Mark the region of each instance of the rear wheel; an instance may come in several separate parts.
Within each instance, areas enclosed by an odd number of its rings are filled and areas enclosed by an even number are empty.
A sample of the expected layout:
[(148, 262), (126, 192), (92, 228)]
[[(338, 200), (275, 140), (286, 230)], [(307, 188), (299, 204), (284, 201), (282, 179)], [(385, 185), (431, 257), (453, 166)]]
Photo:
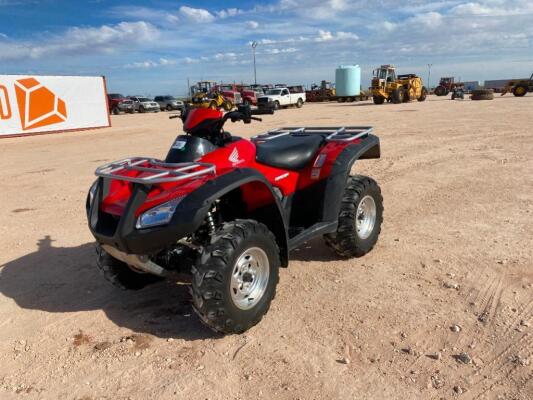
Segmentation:
[(438, 96), (445, 96), (446, 94), (446, 88), (442, 86), (437, 86), (434, 91), (435, 95)]
[(253, 220), (236, 220), (225, 224), (217, 232), (209, 245), (205, 247), (195, 266), (192, 270), (193, 275), (192, 286), (194, 309), (205, 324), (215, 331), (225, 333), (242, 333), (258, 323), (267, 312), (275, 295), (275, 291), (279, 278), (279, 268), (280, 264), (279, 249), (274, 236), (265, 225)]
[(399, 88), (393, 90), (392, 93), (392, 102), (395, 104), (399, 104), (403, 102), (406, 96), (406, 95), (405, 91), (403, 87), (399, 87)]
[(97, 248), (97, 265), (104, 275), (104, 278), (117, 287), (123, 290), (139, 290), (151, 284), (161, 281), (162, 279), (154, 275), (137, 272), (133, 270), (125, 263), (114, 258), (99, 246)]
[(145, 113), (145, 108), (142, 106), (139, 107), (139, 112), (141, 113)]
[(245, 106), (251, 106), (251, 103), (249, 99), (244, 99), (243, 104)]
[(302, 108), (303, 104), (303, 101), (300, 97), (297, 101), (296, 106), (298, 108)]
[(172, 112), (172, 108), (173, 109), (171, 105), (170, 104), (166, 106), (166, 110), (170, 112), (171, 110)]
[(377, 183), (371, 178), (364, 176), (357, 175), (348, 177), (348, 179), (342, 200), (338, 221), (338, 227), (336, 232), (324, 236), (327, 245), (333, 249), (336, 253), (342, 257), (360, 257), (366, 254), (373, 248), (377, 241), (379, 236), (383, 219), (383, 201), (380, 189)]
[(383, 104), (385, 100), (386, 99), (382, 96), (376, 95), (374, 97), (373, 95), (373, 100), (374, 104), (379, 105)]
[(119, 115), (120, 113), (120, 111), (118, 107), (114, 107), (112, 110), (113, 115)]
[(209, 105), (209, 108), (216, 110), (218, 108), (217, 103), (216, 101), (211, 101)]
[(522, 85), (519, 85), (514, 88), (513, 87), (513, 92), (514, 96), (518, 97), (522, 97), (526, 95), (528, 91), (528, 89), (527, 87)]

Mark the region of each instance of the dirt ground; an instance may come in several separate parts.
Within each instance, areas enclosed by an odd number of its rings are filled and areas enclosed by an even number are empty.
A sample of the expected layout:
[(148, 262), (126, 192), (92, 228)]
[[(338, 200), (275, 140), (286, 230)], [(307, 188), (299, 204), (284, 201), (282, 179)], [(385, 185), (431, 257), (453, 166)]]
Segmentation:
[(431, 97), (426, 103), (375, 106), (368, 102), (349, 104), (306, 104), (303, 109), (283, 110), (252, 125), (235, 124), (229, 128), (234, 134), (249, 136), (281, 125), (373, 125), (382, 142), (382, 159), (358, 162), (354, 170), (374, 177), (382, 187), (386, 215), (379, 243), (364, 259), (339, 260), (319, 239), (293, 252), (289, 268), (282, 270), (277, 295), (269, 312), (259, 325), (242, 335), (219, 336), (204, 328), (191, 310), (187, 287), (161, 283), (138, 292), (122, 292), (106, 282), (96, 268), (93, 240), (86, 225), (84, 202), (96, 167), (104, 162), (135, 155), (164, 157), (181, 124), (164, 113), (113, 116), (113, 128), (82, 132), (0, 140), (0, 238), (0, 399), (8, 399), (364, 399), (533, 399), (533, 97), (519, 98), (508, 96), (485, 102), (459, 101)]

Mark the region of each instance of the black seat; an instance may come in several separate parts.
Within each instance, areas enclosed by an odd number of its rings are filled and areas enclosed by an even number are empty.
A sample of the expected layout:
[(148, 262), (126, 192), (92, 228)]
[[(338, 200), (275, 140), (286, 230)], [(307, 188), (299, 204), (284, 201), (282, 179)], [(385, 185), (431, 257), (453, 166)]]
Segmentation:
[(323, 135), (317, 134), (306, 135), (304, 134), (294, 134), (282, 136), (262, 142), (256, 142), (256, 161), (260, 163), (284, 169), (293, 170), (299, 170), (307, 166), (316, 154), (323, 143), (325, 139)]

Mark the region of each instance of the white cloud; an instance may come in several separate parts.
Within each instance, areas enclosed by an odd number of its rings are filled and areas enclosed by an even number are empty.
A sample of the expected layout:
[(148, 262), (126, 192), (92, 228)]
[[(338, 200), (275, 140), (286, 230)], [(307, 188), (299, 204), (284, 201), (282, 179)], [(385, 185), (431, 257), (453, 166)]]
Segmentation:
[(219, 18), (225, 19), (223, 18), (233, 17), (243, 13), (245, 11), (235, 8), (230, 8), (216, 12), (216, 16)]
[(313, 40), (316, 42), (327, 42), (331, 41), (352, 40), (357, 40), (359, 39), (358, 35), (355, 34), (350, 32), (344, 32), (340, 31), (335, 34), (334, 32), (333, 34), (329, 31), (319, 30), (319, 35)]
[(108, 13), (111, 16), (122, 19), (126, 19), (143, 20), (152, 21), (157, 24), (160, 24), (164, 22), (174, 24), (180, 20), (177, 14), (173, 12), (169, 12), (166, 10), (140, 6), (130, 6), (117, 6), (112, 8)]
[(256, 29), (258, 28), (260, 24), (256, 21), (252, 20), (246, 22), (246, 27), (249, 29)]
[(423, 26), (427, 28), (435, 28), (439, 27), (442, 23), (443, 17), (439, 12), (431, 12), (419, 14), (415, 16), (408, 19), (407, 23), (415, 27), (418, 26)]
[(186, 6), (181, 6), (179, 10), (181, 15), (188, 19), (190, 21), (197, 23), (209, 23), (215, 21), (215, 16), (205, 9), (197, 8), (193, 8)]
[(289, 53), (293, 53), (299, 51), (298, 49), (291, 47), (292, 48), (287, 48), (279, 49), (277, 48), (267, 49), (264, 51), (268, 54), (276, 54)]
[(98, 27), (72, 27), (62, 34), (51, 37), (41, 42), (16, 42), (12, 41), (6, 42), (0, 48), (0, 60), (31, 58), (35, 59), (57, 55), (84, 55), (98, 53), (111, 53), (121, 48), (130, 47), (134, 45), (149, 43), (158, 39), (160, 31), (149, 23), (142, 21), (136, 22), (124, 22), (114, 25), (105, 25)]
[(135, 62), (128, 64), (125, 65), (126, 68), (136, 68), (147, 69), (159, 67), (164, 66), (172, 65), (176, 64), (176, 61), (163, 58), (161, 58), (157, 61), (148, 60), (140, 62)]

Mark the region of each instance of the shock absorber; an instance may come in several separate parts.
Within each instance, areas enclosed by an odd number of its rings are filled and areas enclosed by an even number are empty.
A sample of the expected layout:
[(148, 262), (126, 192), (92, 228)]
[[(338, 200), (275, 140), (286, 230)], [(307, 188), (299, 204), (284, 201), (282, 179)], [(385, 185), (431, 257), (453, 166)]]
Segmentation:
[(214, 220), (213, 215), (211, 211), (210, 210), (207, 214), (206, 220), (207, 224), (208, 231), (210, 235), (214, 234), (216, 229)]

